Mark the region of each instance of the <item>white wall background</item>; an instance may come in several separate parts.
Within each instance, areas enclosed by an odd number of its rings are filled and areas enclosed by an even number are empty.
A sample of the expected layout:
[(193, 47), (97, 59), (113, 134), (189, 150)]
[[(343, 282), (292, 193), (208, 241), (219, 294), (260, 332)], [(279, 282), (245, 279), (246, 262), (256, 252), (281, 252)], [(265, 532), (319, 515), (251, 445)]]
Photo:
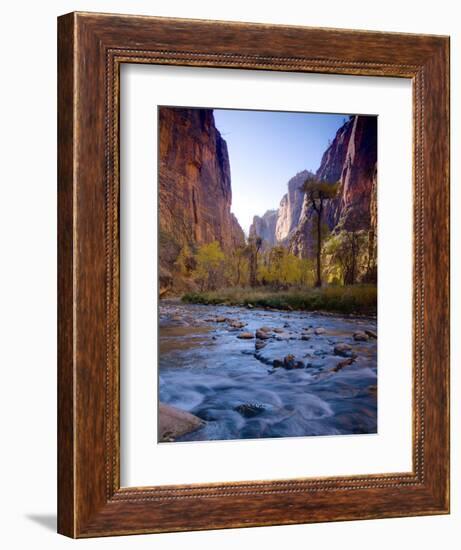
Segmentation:
[[(0, 493), (1, 541), (4, 548), (66, 548), (77, 544), (82, 547), (190, 549), (263, 547), (269, 549), (318, 547), (324, 549), (386, 549), (390, 547), (428, 549), (458, 549), (461, 532), (461, 408), (459, 404), (461, 385), (459, 370), (461, 351), (457, 335), (461, 327), (461, 302), (457, 285), (452, 288), (452, 404), (452, 512), (450, 516), (369, 521), (115, 538), (75, 542), (55, 534), (56, 454), (56, 88), (56, 16), (70, 11), (79, 10), (351, 28), (423, 33), (448, 34), (452, 36), (452, 152), (460, 151), (461, 25), (456, 2), (448, 0), (371, 2), (367, 0), (331, 0), (323, 2), (233, 0), (229, 3), (210, 0), (172, 0), (156, 3), (145, 0), (49, 0), (45, 2), (11, 1), (2, 5), (0, 37), (3, 53), (0, 92), (0, 193), (0, 349), (2, 381), (0, 388), (1, 451), (0, 456)], [(461, 178), (459, 156), (453, 153), (452, 157), (452, 282), (460, 281), (460, 221), (456, 211), (461, 197), (457, 182)]]

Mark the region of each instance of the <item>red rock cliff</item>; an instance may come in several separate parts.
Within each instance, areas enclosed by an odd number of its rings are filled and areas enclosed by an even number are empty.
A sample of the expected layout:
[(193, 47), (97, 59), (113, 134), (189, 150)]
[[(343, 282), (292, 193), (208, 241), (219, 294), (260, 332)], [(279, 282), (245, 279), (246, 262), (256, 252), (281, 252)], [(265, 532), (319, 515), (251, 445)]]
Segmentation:
[[(328, 202), (324, 215), (324, 220), (329, 230), (338, 230), (343, 228), (349, 231), (358, 230), (367, 230), (375, 233), (377, 220), (376, 211), (377, 157), (377, 117), (363, 116), (351, 116), (347, 122), (338, 130), (334, 139), (324, 154), (319, 168), (316, 174), (317, 179), (333, 183), (339, 182), (340, 186), (337, 198)], [(312, 226), (317, 218), (305, 198), (296, 231), (289, 246), (295, 254), (305, 257), (312, 257), (315, 253)]]
[(159, 217), (160, 239), (160, 279), (168, 279), (171, 275), (171, 268), (181, 248), (185, 244), (194, 246), (218, 241), (225, 252), (229, 251), (237, 245), (244, 242), (244, 233), (231, 211), (232, 194), (230, 168), (227, 145), (216, 128), (212, 109), (189, 109), (162, 107), (159, 110), (159, 156)]

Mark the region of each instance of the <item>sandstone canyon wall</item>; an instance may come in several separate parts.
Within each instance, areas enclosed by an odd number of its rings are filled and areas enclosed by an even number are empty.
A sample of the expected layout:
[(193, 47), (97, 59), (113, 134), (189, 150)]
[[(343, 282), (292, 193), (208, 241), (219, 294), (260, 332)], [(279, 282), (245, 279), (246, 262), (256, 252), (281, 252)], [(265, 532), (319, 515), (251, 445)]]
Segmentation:
[(262, 217), (255, 215), (248, 235), (253, 236), (257, 235), (263, 239), (263, 244), (272, 246), (282, 244), (288, 245), (290, 240), (297, 228), (299, 223), (303, 205), (304, 195), (300, 188), (309, 176), (313, 176), (312, 172), (304, 170), (289, 180), (287, 192), (282, 198), (278, 210), (268, 210)]
[(172, 285), (174, 263), (182, 247), (186, 244), (193, 247), (217, 240), (225, 252), (229, 252), (238, 245), (244, 243), (244, 234), (236, 218), (231, 212), (232, 193), (229, 157), (226, 143), (216, 128), (212, 109), (186, 109), (161, 107), (159, 111), (159, 155), (159, 200), (160, 286), (167, 287)]
[[(376, 246), (377, 206), (376, 200), (377, 188), (377, 118), (372, 116), (357, 116), (350, 117), (338, 130), (334, 138), (323, 155), (320, 165), (315, 175), (316, 179), (334, 184), (339, 182), (338, 197), (327, 202), (323, 218), (327, 231), (338, 231), (342, 229), (349, 231), (365, 230), (370, 232), (371, 241), (370, 246), (375, 252)], [(272, 242), (288, 247), (295, 255), (305, 258), (312, 258), (315, 254), (315, 231), (313, 227), (316, 222), (316, 215), (306, 197), (300, 189), (305, 180), (313, 174), (306, 170), (297, 174), (288, 183), (288, 193), (283, 196), (277, 214), (277, 219)], [(250, 230), (257, 233), (257, 228), (254, 223)], [(271, 236), (265, 234), (264, 238), (271, 242)]]
[[(323, 218), (327, 231), (338, 231), (342, 229), (349, 231), (376, 231), (377, 140), (377, 118), (372, 116), (351, 116), (337, 132), (335, 137), (323, 156), (320, 166), (316, 173), (316, 179), (334, 184), (340, 182), (337, 198), (328, 201)], [(312, 257), (315, 253), (315, 241), (313, 227), (316, 222), (316, 215), (305, 197), (298, 226), (289, 246), (294, 253), (303, 257)]]

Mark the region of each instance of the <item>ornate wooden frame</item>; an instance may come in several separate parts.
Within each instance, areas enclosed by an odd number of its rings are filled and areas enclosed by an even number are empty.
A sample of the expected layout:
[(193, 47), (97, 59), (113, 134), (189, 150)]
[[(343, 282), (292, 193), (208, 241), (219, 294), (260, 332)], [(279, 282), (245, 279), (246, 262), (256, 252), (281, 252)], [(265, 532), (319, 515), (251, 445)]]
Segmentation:
[[(449, 37), (113, 15), (73, 13), (59, 17), (58, 163), (59, 289), (58, 370), (58, 532), (75, 538), (123, 534), (221, 528), (449, 513)], [(414, 129), (414, 253), (413, 468), (411, 472), (316, 479), (311, 478), (202, 485), (119, 488), (119, 243), (118, 226), (119, 172), (118, 168), (119, 72), (121, 62), (398, 77), (413, 79)]]

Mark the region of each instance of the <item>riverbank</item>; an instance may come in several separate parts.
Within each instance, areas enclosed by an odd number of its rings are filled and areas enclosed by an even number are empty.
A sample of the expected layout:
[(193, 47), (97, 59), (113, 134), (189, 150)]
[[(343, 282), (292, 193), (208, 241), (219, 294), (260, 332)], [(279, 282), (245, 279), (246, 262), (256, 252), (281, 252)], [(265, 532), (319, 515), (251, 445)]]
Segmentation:
[(347, 314), (355, 314), (375, 316), (377, 311), (377, 287), (373, 285), (354, 285), (350, 286), (334, 286), (318, 288), (298, 288), (278, 291), (264, 288), (231, 288), (205, 292), (186, 293), (182, 298), (182, 302), (194, 304), (238, 306), (272, 308), (279, 310), (320, 311)]

